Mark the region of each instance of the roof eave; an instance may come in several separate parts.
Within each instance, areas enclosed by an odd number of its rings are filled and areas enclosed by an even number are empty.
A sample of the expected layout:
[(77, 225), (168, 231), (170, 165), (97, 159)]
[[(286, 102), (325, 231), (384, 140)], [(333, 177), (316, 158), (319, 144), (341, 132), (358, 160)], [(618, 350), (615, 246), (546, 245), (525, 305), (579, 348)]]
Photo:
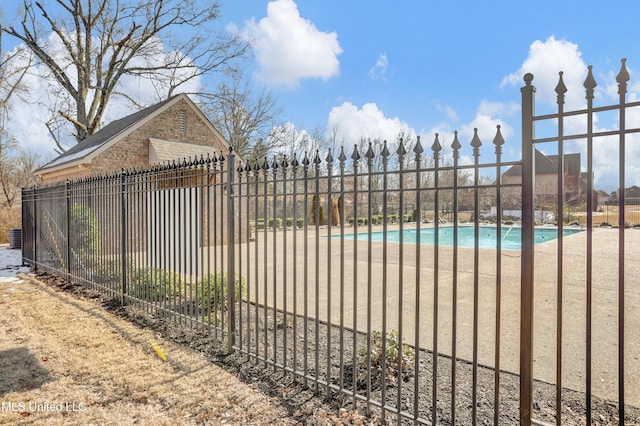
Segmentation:
[(80, 159), (78, 160), (60, 164), (50, 167), (43, 167), (35, 170), (33, 174), (41, 178), (43, 178), (46, 174), (50, 177), (56, 177), (76, 172), (79, 170), (85, 170), (90, 167), (91, 163)]

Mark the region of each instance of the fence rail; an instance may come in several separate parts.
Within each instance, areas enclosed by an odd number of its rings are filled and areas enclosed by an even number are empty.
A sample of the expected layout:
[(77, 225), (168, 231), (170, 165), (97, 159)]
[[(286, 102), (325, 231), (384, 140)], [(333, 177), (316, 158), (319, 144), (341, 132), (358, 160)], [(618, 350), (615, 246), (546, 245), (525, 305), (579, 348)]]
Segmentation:
[[(626, 311), (637, 301), (625, 288), (626, 266), (634, 260), (624, 248), (636, 243), (623, 226), (595, 233), (593, 197), (587, 197), (584, 217), (573, 227), (575, 205), (567, 201), (564, 161), (557, 162), (555, 199), (542, 202), (536, 183), (536, 144), (553, 142), (551, 138), (533, 139), (534, 121), (558, 120), (558, 158), (563, 157), (563, 118), (576, 112), (534, 116), (533, 76), (527, 75), (523, 89), (522, 162), (504, 162), (502, 156), (504, 141), (499, 125), (487, 148), (476, 131), (465, 148), (456, 135), (448, 147), (443, 147), (438, 134), (428, 149), (421, 141), (371, 144), (325, 153), (307, 153), (301, 158), (276, 157), (258, 164), (246, 164), (230, 153), (23, 190), (23, 259), (26, 263), (188, 328), (204, 331), (224, 340), (228, 349), (291, 376), (320, 391), (335, 393), (380, 414), (387, 424), (463, 424), (548, 421), (572, 423), (567, 400), (584, 410), (583, 420), (589, 424), (595, 410), (607, 409), (606, 401), (616, 401), (620, 422), (638, 415), (639, 396), (623, 386), (635, 378), (635, 363), (626, 354), (637, 347), (625, 342), (624, 323), (636, 324), (637, 314)], [(593, 384), (594, 342), (602, 335), (593, 328), (614, 309), (617, 313), (618, 395), (611, 395), (609, 384), (617, 378), (607, 375), (605, 385)], [(607, 281), (610, 273), (593, 269), (595, 241), (614, 233), (618, 300), (605, 307), (594, 306), (591, 292)], [(553, 205), (557, 227), (539, 230), (540, 212)], [(624, 194), (619, 194), (615, 211), (620, 225), (629, 220)], [(589, 151), (587, 193), (593, 193), (593, 153)], [(581, 297), (585, 281), (588, 291), (582, 309), (570, 302)], [(616, 133), (620, 140), (636, 130), (624, 129)], [(466, 148), (473, 153), (463, 162), (460, 155)], [(590, 103), (586, 113), (590, 118), (595, 110)], [(571, 258), (576, 252), (585, 253), (582, 258)]]

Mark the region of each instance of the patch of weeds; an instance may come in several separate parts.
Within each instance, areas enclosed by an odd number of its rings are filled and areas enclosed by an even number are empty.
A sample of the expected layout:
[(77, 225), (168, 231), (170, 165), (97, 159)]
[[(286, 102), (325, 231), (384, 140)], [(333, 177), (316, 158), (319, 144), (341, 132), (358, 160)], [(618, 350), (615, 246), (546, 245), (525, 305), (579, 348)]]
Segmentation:
[[(371, 333), (370, 352), (366, 339), (363, 347), (359, 350), (357, 362), (357, 389), (365, 389), (368, 385), (368, 375), (370, 370), (370, 380), (372, 389), (380, 388), (384, 382), (387, 387), (397, 386), (399, 380), (408, 381), (414, 374), (415, 351), (413, 347), (400, 341), (399, 333), (395, 330), (388, 333), (384, 337), (381, 332), (376, 330)], [(350, 380), (354, 379), (351, 374)], [(349, 371), (345, 372), (349, 375)]]

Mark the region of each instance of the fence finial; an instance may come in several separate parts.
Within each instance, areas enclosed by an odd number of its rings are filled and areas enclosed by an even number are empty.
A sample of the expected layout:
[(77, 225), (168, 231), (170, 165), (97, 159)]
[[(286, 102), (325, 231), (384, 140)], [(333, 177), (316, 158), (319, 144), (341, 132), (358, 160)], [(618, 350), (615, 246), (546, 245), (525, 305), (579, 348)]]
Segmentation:
[(435, 133), (435, 138), (431, 148), (434, 153), (434, 155), (438, 155), (439, 153), (442, 149), (442, 147), (439, 140), (439, 133)]
[(617, 83), (618, 81), (619, 87), (618, 94), (626, 93), (627, 82), (631, 79), (626, 68), (626, 58), (621, 58), (621, 68), (616, 78)]
[(344, 166), (345, 161), (346, 163), (347, 157), (344, 151), (344, 146), (342, 146), (341, 149), (340, 153), (338, 157), (339, 162), (341, 167), (345, 167)]
[(327, 156), (325, 160), (329, 166), (333, 165), (334, 159), (333, 157), (331, 147), (330, 149), (329, 147)]
[(478, 129), (474, 127), (474, 135), (471, 142), (471, 145), (474, 149), (474, 156), (479, 156), (479, 154), (480, 148), (482, 144), (478, 135)]
[(396, 149), (396, 154), (400, 156), (402, 156), (406, 154), (406, 150), (404, 146), (404, 142), (403, 138), (400, 138), (397, 150)]
[(292, 168), (295, 170), (300, 164), (297, 158), (297, 155), (294, 154), (291, 163)]
[(594, 90), (597, 85), (597, 83), (594, 77), (593, 76), (592, 69), (592, 65), (588, 65), (588, 74), (583, 84), (586, 90), (586, 98), (591, 100), (594, 96)]
[(526, 73), (523, 78), (525, 82), (526, 86), (530, 86), (534, 78), (534, 75), (531, 73)]
[(421, 139), (419, 135), (418, 134), (416, 144), (414, 147), (413, 152), (417, 155), (419, 155), (423, 153), (424, 151), (424, 149), (421, 143)]
[(462, 147), (461, 143), (459, 142), (458, 135), (458, 131), (454, 131), (454, 139), (452, 143), (451, 147), (453, 150), (453, 154), (454, 158), (458, 158), (459, 156), (459, 151)]
[(357, 144), (354, 144), (354, 152), (353, 152), (351, 157), (354, 162), (358, 162), (361, 157), (358, 151), (358, 147)]
[(372, 146), (372, 142), (369, 142), (367, 151), (365, 155), (367, 159), (371, 162), (375, 156), (375, 153)]
[(560, 104), (564, 104), (565, 96), (566, 91), (567, 93), (567, 88), (563, 80), (563, 71), (559, 71), (559, 80), (557, 85), (555, 89), (555, 91), (557, 94), (557, 103)]
[(501, 126), (497, 124), (496, 128), (497, 128), (496, 134), (493, 140), (493, 144), (495, 145), (496, 154), (501, 154), (502, 152), (502, 146), (505, 142), (503, 137), (501, 133)]

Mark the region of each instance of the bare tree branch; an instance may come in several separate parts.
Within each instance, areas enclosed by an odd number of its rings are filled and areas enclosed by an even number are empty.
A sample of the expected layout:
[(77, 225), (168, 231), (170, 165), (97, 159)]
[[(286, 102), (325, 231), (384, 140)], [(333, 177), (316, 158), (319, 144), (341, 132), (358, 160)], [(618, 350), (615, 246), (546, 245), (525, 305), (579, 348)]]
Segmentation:
[(123, 78), (127, 76), (147, 79), (157, 84), (157, 101), (170, 97), (187, 84), (204, 75), (216, 72), (227, 73), (234, 71), (237, 63), (248, 53), (249, 44), (238, 36), (210, 32), (211, 24), (219, 18), (219, 4), (194, 0), (56, 0), (46, 3), (23, 0), (24, 12), (18, 25), (0, 28), (1, 32), (16, 38), (50, 71), (53, 79), (74, 102), (68, 109), (60, 111), (60, 116), (73, 126), (76, 140), (81, 141), (98, 129), (111, 98), (127, 91), (120, 90)]
[(255, 95), (249, 87), (249, 83), (236, 73), (230, 83), (226, 82), (219, 85), (216, 93), (203, 96), (207, 103), (203, 107), (214, 125), (220, 130), (236, 152), (248, 161), (253, 157), (256, 141), (261, 140), (260, 147), (261, 155), (268, 153), (273, 153), (274, 149), (278, 148), (280, 141), (272, 137), (273, 129), (278, 126), (281, 112), (270, 92), (263, 91)]

